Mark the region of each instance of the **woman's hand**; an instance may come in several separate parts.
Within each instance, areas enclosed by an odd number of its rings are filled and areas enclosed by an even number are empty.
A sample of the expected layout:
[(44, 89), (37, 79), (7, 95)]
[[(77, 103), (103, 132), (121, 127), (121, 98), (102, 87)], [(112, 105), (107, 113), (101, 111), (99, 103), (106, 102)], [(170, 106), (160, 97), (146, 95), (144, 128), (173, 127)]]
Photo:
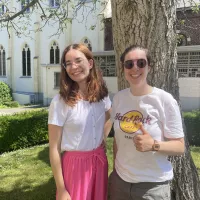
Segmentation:
[(56, 200), (71, 200), (71, 198), (69, 194), (66, 189), (61, 189), (63, 190), (57, 191), (57, 196)]
[(152, 147), (154, 143), (154, 139), (151, 136), (144, 128), (142, 124), (140, 125), (140, 129), (142, 132), (142, 134), (136, 135), (133, 139), (133, 141), (135, 145), (137, 151), (143, 152), (152, 151)]

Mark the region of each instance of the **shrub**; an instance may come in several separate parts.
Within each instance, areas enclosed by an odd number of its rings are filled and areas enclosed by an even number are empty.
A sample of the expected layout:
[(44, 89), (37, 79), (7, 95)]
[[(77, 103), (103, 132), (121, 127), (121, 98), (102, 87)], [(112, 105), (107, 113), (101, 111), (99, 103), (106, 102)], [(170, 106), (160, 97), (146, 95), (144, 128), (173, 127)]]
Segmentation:
[(185, 112), (184, 115), (184, 120), (187, 131), (187, 135), (189, 142), (190, 145), (200, 146), (200, 111), (195, 111), (191, 112)]
[(19, 103), (16, 101), (12, 101), (8, 102), (4, 102), (3, 105), (4, 105), (11, 108), (19, 107)]
[(4, 102), (8, 102), (12, 100), (11, 91), (10, 87), (5, 83), (0, 81), (0, 104), (3, 104)]
[(44, 110), (34, 111), (25, 112), (21, 113), (17, 113), (13, 115), (8, 115), (0, 116), (0, 153), (27, 147), (39, 144), (45, 143), (48, 141), (47, 126), (48, 114), (47, 110), (43, 109)]

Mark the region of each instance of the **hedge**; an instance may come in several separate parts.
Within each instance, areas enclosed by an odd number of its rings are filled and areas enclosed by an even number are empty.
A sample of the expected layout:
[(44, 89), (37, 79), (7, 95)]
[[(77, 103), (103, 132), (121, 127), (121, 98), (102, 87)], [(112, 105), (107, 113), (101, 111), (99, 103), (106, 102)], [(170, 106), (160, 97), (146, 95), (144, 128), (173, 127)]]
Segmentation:
[[(48, 117), (48, 111), (44, 109), (41, 110), (24, 112), (25, 113), (17, 113), (13, 115), (6, 115), (0, 116), (0, 154), (4, 152), (32, 146), (39, 144), (46, 143), (48, 142), (48, 131), (47, 127)], [(200, 111), (194, 111), (192, 112), (188, 112), (184, 113), (184, 119), (187, 131), (187, 134), (190, 145), (200, 146)], [(114, 134), (113, 128), (109, 135), (111, 138)]]
[(10, 87), (5, 83), (1, 81), (0, 82), (0, 104), (3, 104), (5, 102), (10, 102), (12, 100), (11, 91)]
[(200, 111), (194, 111), (192, 112), (186, 112), (183, 114), (184, 118), (184, 120), (187, 132), (187, 135), (189, 142), (190, 145), (200, 146)]
[(19, 107), (19, 103), (16, 101), (11, 101), (9, 102), (3, 102), (3, 106), (4, 105), (10, 108), (14, 108)]
[(48, 111), (44, 109), (43, 110), (35, 111), (30, 111), (21, 113), (17, 113), (13, 115), (6, 115), (0, 116), (0, 153), (1, 153), (27, 147), (32, 146), (39, 144), (46, 143), (48, 140), (47, 122), (48, 118)]

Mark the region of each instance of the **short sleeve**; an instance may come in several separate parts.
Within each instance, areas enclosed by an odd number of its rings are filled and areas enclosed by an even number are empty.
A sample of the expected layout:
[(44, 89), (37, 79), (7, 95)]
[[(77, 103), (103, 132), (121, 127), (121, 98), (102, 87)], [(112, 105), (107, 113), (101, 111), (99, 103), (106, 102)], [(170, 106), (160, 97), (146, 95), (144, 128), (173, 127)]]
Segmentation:
[(106, 96), (103, 100), (105, 104), (105, 111), (108, 111), (111, 107), (111, 101), (109, 97), (110, 96)]
[(179, 138), (184, 137), (183, 127), (182, 124), (182, 120), (180, 110), (176, 100), (170, 95), (165, 98), (164, 107), (164, 136), (167, 138)]
[(48, 124), (52, 124), (54, 125), (61, 126), (61, 128), (64, 124), (67, 118), (68, 108), (68, 107), (61, 97), (59, 96), (61, 95), (56, 95), (52, 100), (49, 108), (48, 123)]

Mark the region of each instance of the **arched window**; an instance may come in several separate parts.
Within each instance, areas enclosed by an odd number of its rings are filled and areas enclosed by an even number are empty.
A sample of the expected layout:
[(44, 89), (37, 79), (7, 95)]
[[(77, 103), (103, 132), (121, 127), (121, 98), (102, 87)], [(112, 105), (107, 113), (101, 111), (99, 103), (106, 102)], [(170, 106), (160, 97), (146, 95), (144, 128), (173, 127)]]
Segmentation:
[(0, 45), (0, 76), (6, 76), (6, 64), (5, 49), (3, 47), (3, 46)]
[(49, 0), (50, 7), (54, 8), (59, 7), (60, 4), (60, 0)]
[(85, 44), (91, 52), (92, 50), (92, 46), (90, 40), (86, 37), (82, 39), (81, 42)]
[(79, 0), (84, 3), (94, 1), (92, 0)]
[(53, 42), (50, 49), (50, 64), (59, 64), (60, 62), (60, 50), (57, 43), (55, 42)]
[(5, 7), (2, 3), (0, 6), (0, 15), (4, 14), (6, 9), (5, 8)]
[[(30, 2), (30, 0), (21, 0), (21, 10), (23, 10)], [(30, 12), (30, 7), (26, 9), (27, 14), (29, 12)]]
[(30, 49), (26, 43), (22, 51), (22, 75), (25, 76), (31, 76), (31, 54)]

